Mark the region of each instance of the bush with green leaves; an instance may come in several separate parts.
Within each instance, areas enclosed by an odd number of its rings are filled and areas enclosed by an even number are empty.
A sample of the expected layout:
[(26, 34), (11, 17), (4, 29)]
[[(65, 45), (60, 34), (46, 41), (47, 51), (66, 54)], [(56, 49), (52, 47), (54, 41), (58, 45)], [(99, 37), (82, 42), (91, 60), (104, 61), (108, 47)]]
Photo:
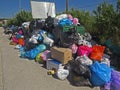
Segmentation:
[(31, 12), (30, 12), (23, 10), (21, 11), (15, 15), (16, 16), (9, 20), (8, 21), (7, 25), (10, 26), (8, 25), (13, 25), (22, 26), (20, 25), (24, 22), (31, 21), (33, 19), (32, 16)]
[(0, 24), (0, 27), (2, 27), (2, 24)]
[(99, 5), (97, 9), (94, 11), (96, 23), (95, 22), (96, 31), (98, 31), (94, 34), (97, 34), (101, 40), (102, 43), (106, 41), (107, 39), (111, 38), (113, 42), (120, 45), (120, 0), (118, 0), (117, 3), (117, 7), (115, 8), (114, 9), (113, 5), (106, 2), (103, 3)]

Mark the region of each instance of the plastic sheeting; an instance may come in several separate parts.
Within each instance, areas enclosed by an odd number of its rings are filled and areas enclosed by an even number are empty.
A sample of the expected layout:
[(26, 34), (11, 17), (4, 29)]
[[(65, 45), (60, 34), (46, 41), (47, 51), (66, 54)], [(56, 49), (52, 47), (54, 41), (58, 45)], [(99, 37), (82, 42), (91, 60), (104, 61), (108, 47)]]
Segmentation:
[(55, 17), (56, 16), (55, 11), (55, 3), (45, 2), (35, 1), (31, 1), (31, 5), (32, 13), (33, 18), (47, 18), (48, 16)]

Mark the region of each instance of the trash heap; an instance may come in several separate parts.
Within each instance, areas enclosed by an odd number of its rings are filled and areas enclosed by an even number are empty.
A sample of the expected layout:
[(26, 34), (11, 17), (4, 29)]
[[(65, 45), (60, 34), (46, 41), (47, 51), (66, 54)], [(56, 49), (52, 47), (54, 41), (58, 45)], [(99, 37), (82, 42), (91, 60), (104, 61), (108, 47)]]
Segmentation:
[(78, 86), (85, 86), (94, 87), (99, 86), (103, 90), (119, 90), (120, 88), (120, 78), (120, 72), (113, 68), (111, 68), (111, 57), (107, 47), (104, 45), (100, 45), (97, 43), (98, 39), (90, 35), (90, 33), (85, 30), (84, 26), (80, 25), (79, 21), (78, 19), (66, 14), (62, 14), (54, 18), (48, 17), (47, 19), (43, 20), (42, 19), (36, 20), (31, 21), (29, 26), (28, 26), (26, 30), (26, 27), (20, 27), (16, 30), (10, 32), (10, 45), (15, 45), (15, 48), (19, 50), (20, 52), (20, 57), (23, 58), (27, 58), (30, 60), (34, 60), (39, 63), (44, 65), (47, 70), (48, 68), (48, 75), (53, 75), (57, 76), (58, 79), (63, 80), (68, 79), (71, 85)]

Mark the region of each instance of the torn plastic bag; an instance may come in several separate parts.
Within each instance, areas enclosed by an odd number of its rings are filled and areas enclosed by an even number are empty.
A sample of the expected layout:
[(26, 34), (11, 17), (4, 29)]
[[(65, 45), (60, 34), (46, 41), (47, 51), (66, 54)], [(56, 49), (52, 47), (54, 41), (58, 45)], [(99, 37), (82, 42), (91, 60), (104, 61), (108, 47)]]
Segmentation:
[(46, 49), (46, 46), (43, 44), (40, 45), (33, 49), (29, 51), (26, 51), (25, 53), (25, 57), (26, 57), (30, 59), (35, 59), (38, 54)]
[(110, 82), (111, 76), (111, 68), (107, 66), (107, 65), (103, 63), (99, 63), (98, 61), (94, 61), (96, 62), (90, 66), (91, 74), (92, 74), (90, 78), (90, 80), (93, 86), (102, 86), (106, 83)]

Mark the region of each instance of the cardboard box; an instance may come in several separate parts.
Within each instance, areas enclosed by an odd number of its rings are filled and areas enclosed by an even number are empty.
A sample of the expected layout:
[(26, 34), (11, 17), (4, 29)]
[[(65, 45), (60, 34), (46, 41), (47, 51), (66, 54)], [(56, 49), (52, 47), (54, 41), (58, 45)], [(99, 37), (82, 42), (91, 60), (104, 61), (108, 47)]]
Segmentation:
[(54, 46), (54, 47), (51, 48), (51, 57), (59, 61), (63, 64), (67, 64), (68, 62), (68, 61), (72, 60), (72, 50), (68, 48), (59, 48)]
[(62, 64), (60, 62), (54, 59), (48, 59), (46, 62), (46, 67), (48, 70), (52, 70), (53, 69), (58, 70), (59, 69), (59, 65)]

